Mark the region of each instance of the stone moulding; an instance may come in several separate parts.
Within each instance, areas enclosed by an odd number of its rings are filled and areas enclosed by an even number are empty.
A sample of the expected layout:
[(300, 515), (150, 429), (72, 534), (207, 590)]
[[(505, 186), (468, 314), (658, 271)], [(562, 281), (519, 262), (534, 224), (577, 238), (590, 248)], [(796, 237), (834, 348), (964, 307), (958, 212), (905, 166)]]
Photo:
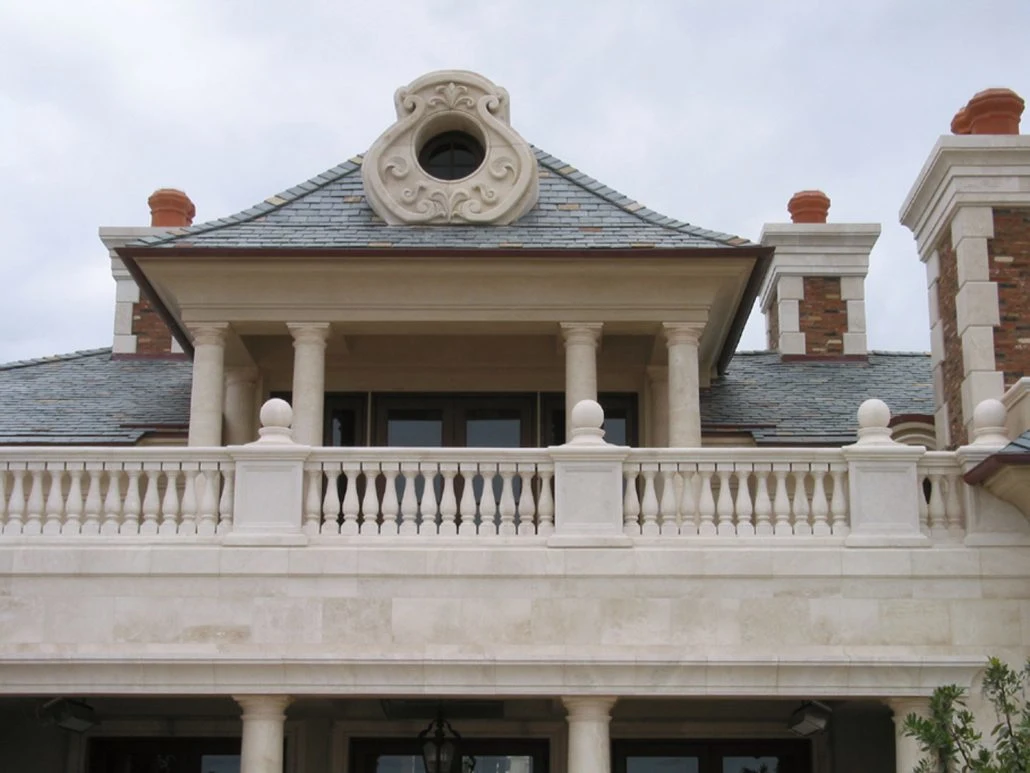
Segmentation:
[[(536, 159), (528, 143), (511, 127), (508, 92), (475, 72), (448, 70), (430, 73), (397, 90), (394, 99), (398, 120), (377, 139), (362, 161), (362, 176), (367, 200), (377, 214), (390, 224), (509, 224), (533, 208), (538, 196), (538, 173)], [(470, 176), (456, 180), (440, 180), (427, 173), (418, 162), (418, 153), (427, 140), (447, 131), (462, 131), (478, 139), (485, 151), (484, 161)]]

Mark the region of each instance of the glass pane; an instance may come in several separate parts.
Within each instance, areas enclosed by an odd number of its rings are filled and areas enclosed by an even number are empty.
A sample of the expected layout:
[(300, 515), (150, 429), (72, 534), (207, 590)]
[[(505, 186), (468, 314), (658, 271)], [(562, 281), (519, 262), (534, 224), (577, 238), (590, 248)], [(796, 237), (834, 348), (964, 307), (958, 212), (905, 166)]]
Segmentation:
[(394, 447), (443, 447), (443, 416), (441, 410), (389, 410), (387, 425), (387, 445)]
[[(526, 756), (481, 756), (475, 758), (475, 773), (533, 773), (532, 757)], [(420, 756), (408, 755), (379, 755), (377, 762), (376, 773), (424, 773), (424, 765)], [(462, 772), (471, 770), (472, 760), (466, 755), (463, 759)]]
[(605, 433), (604, 440), (609, 443), (616, 445), (623, 446), (628, 445), (628, 430), (626, 418), (607, 416), (603, 425)]
[(522, 425), (520, 412), (514, 411), (472, 410), (466, 414), (466, 447), (483, 448), (517, 448), (521, 446)]
[(723, 757), (722, 773), (779, 773), (779, 759), (775, 757)]
[(510, 756), (476, 756), (475, 773), (533, 773), (533, 760), (531, 756), (514, 755)]
[(358, 445), (356, 425), (356, 417), (354, 411), (346, 410), (340, 410), (332, 412), (331, 419), (331, 445), (337, 447)]
[(424, 766), (420, 756), (408, 755), (379, 755), (377, 762), (376, 773), (424, 773)]
[(201, 758), (201, 773), (240, 773), (240, 755), (203, 755)]
[(699, 758), (695, 757), (631, 757), (627, 757), (627, 773), (699, 773)]

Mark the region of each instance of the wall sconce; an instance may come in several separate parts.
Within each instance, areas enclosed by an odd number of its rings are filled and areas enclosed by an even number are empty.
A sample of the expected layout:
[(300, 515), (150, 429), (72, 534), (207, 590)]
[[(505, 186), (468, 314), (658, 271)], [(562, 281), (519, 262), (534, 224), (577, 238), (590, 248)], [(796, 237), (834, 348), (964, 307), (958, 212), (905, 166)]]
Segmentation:
[(788, 728), (797, 735), (807, 737), (825, 731), (833, 711), (830, 707), (817, 701), (808, 701), (792, 714), (788, 722)]

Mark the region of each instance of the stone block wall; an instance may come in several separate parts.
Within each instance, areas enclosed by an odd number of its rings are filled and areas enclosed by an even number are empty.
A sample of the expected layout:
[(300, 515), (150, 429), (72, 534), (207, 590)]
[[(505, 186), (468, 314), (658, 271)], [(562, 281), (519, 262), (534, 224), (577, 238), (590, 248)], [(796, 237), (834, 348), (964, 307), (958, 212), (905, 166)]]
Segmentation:
[(940, 336), (939, 345), (943, 347), (941, 362), (934, 377), (940, 381), (940, 399), (946, 407), (950, 442), (949, 447), (954, 448), (967, 442), (967, 435), (962, 408), (961, 392), (964, 375), (962, 345), (957, 326), (956, 298), (958, 290), (957, 259), (950, 235), (946, 235), (938, 247), (939, 272), (936, 282), (936, 302), (939, 316)]
[(803, 278), (804, 296), (800, 304), (800, 331), (805, 334), (805, 355), (842, 355), (844, 336), (848, 329), (848, 318), (846, 305), (842, 298), (840, 277), (807, 276)]
[(995, 208), (993, 213), (994, 225), (994, 238), (988, 240), (990, 281), (997, 283), (1001, 325), (994, 332), (996, 368), (1004, 374), (1004, 385), (1006, 390), (1022, 377), (1030, 374), (1030, 209), (1007, 209)]
[(170, 330), (148, 299), (141, 296), (139, 301), (132, 305), (132, 324), (131, 331), (136, 337), (136, 355), (155, 355), (170, 354), (181, 351), (178, 347), (173, 347), (174, 340)]

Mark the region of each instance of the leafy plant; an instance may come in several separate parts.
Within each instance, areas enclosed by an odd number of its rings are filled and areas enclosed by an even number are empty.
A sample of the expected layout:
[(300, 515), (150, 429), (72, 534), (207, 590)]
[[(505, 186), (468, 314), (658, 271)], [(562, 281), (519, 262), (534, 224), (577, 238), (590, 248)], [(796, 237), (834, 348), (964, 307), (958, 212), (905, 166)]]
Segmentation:
[(990, 732), (990, 744), (984, 745), (983, 734), (976, 729), (974, 714), (967, 709), (965, 689), (952, 684), (938, 687), (931, 698), (928, 718), (911, 713), (904, 719), (904, 734), (917, 739), (925, 756), (912, 773), (1030, 773), (1030, 707), (1027, 702), (1027, 689), (1030, 684), (1030, 658), (1021, 670), (1015, 670), (993, 656), (988, 662), (983, 681), (983, 693), (996, 713), (997, 723)]

